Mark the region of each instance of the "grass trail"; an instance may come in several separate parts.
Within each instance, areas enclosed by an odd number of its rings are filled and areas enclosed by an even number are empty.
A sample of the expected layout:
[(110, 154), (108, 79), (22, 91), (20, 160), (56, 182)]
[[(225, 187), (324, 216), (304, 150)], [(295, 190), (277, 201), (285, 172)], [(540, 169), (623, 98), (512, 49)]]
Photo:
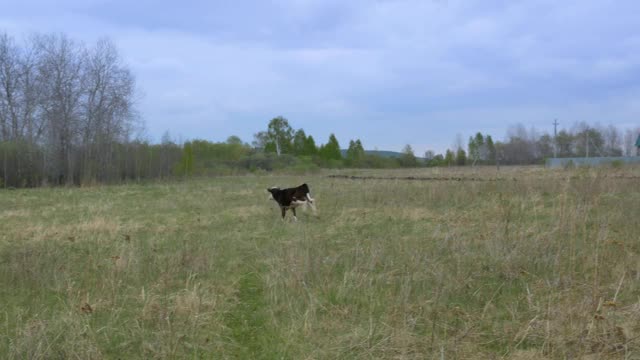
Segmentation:
[(242, 274), (238, 283), (237, 303), (226, 316), (225, 321), (226, 326), (230, 329), (230, 333), (235, 347), (234, 356), (239, 359), (271, 359), (282, 358), (282, 356), (273, 351), (274, 347), (273, 341), (280, 341), (268, 324), (268, 315), (266, 312), (268, 304), (264, 297), (264, 285), (258, 273), (252, 271)]

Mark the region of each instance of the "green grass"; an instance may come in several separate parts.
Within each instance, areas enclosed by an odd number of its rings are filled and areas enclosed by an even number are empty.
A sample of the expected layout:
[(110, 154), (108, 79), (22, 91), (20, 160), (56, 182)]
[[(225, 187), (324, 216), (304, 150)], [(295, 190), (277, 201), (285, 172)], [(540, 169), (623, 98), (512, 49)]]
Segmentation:
[[(0, 354), (7, 359), (201, 359), (375, 359), (475, 358), (552, 359), (639, 358), (640, 354), (640, 193), (637, 168), (552, 171), (534, 167), (516, 168), (484, 168), (376, 171), (368, 170), (336, 170), (337, 174), (391, 177), (412, 176), (478, 178), (492, 181), (457, 181), (355, 180), (328, 178), (326, 173), (303, 176), (240, 176), (137, 185), (0, 191)], [(267, 200), (266, 187), (294, 185), (307, 181), (318, 204), (318, 214), (299, 211), (299, 222), (281, 221), (275, 202)]]

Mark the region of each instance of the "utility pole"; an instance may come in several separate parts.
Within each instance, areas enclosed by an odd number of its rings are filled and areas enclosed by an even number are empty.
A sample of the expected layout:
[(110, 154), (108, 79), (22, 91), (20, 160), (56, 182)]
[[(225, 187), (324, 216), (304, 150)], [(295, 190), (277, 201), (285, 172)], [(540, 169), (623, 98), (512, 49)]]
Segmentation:
[(554, 158), (557, 158), (557, 127), (559, 124), (557, 120), (558, 119), (554, 119), (554, 124), (553, 122), (554, 128)]

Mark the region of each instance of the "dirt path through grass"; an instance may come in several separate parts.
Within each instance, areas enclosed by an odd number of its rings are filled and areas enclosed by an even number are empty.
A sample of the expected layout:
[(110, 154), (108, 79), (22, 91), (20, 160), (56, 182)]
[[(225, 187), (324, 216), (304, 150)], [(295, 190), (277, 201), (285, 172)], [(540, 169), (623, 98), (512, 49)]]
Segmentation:
[(267, 304), (264, 298), (264, 291), (262, 279), (258, 273), (253, 270), (244, 274), (238, 282), (237, 304), (226, 317), (225, 321), (226, 325), (229, 329), (230, 335), (234, 343), (237, 347), (234, 352), (238, 359), (263, 359), (278, 358), (274, 352), (269, 351), (269, 343), (274, 340), (273, 331), (268, 328), (267, 315), (265, 311)]
[(228, 354), (237, 359), (288, 359), (292, 356), (288, 351), (280, 328), (275, 325), (273, 315), (270, 311), (273, 307), (269, 300), (266, 279), (268, 267), (265, 261), (265, 253), (269, 253), (269, 248), (278, 244), (277, 239), (280, 239), (287, 229), (284, 224), (278, 223), (271, 228), (250, 238), (246, 238), (237, 243), (239, 251), (237, 257), (242, 260), (235, 263), (233, 273), (237, 274), (234, 278), (234, 295), (233, 304), (224, 316), (225, 337), (228, 341), (226, 346)]

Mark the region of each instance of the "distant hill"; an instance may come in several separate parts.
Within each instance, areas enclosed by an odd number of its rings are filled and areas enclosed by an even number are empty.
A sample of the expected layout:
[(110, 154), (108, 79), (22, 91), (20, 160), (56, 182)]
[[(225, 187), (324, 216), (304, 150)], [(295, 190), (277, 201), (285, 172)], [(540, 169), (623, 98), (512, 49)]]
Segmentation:
[[(378, 150), (365, 150), (366, 155), (374, 155), (379, 156), (385, 158), (399, 158), (403, 155), (402, 154), (401, 152), (392, 151)], [(341, 153), (343, 157), (346, 157), (347, 151), (347, 150), (342, 148)], [(416, 155), (417, 159), (421, 159), (422, 158), (417, 156)]]

